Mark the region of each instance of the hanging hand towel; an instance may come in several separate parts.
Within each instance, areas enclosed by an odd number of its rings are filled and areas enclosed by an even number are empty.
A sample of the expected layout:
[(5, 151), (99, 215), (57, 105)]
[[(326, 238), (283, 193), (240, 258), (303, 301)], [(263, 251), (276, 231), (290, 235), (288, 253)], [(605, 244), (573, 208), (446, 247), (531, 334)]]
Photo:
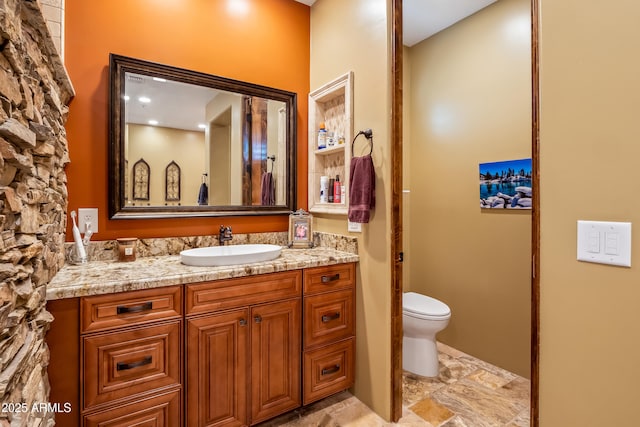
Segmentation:
[(261, 184), (261, 205), (275, 205), (275, 189), (273, 181), (272, 173), (268, 172), (264, 172), (262, 175)]
[(349, 221), (359, 223), (368, 223), (370, 218), (370, 210), (375, 207), (375, 173), (371, 154), (365, 156), (352, 158), (350, 165), (350, 180), (348, 217)]
[(199, 190), (198, 199), (198, 205), (207, 205), (208, 203), (208, 188), (206, 184), (202, 183)]

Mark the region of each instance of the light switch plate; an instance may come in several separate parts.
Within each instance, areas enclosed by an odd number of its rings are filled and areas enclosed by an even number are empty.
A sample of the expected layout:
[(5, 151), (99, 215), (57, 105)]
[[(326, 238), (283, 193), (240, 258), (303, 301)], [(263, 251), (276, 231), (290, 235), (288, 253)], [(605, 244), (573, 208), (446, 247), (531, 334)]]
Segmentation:
[(627, 267), (631, 267), (631, 222), (623, 222), (589, 221), (579, 220), (577, 226), (577, 259), (581, 261), (614, 265)]
[(87, 229), (86, 228), (86, 224), (89, 223), (91, 224), (91, 229), (95, 235), (98, 231), (98, 208), (78, 208), (78, 227), (81, 233), (85, 233)]

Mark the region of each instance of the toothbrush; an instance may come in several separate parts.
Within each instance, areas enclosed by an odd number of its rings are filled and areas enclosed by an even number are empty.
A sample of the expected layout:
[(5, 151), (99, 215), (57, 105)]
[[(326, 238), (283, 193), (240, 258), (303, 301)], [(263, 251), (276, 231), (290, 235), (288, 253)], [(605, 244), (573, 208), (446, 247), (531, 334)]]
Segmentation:
[(84, 234), (84, 236), (82, 240), (84, 245), (88, 245), (93, 234), (93, 232), (91, 228), (91, 224), (90, 222), (86, 222), (85, 225), (86, 230)]
[(70, 214), (72, 219), (73, 224), (72, 229), (74, 240), (81, 263), (86, 261), (86, 253), (79, 230), (77, 226), (76, 219), (76, 212), (72, 210)]

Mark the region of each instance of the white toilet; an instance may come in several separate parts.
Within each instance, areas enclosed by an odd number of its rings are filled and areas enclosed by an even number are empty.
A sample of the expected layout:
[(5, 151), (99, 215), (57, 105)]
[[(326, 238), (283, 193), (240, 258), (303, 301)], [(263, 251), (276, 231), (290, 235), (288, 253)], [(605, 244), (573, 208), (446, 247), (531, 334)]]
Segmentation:
[(437, 377), (439, 372), (438, 354), (436, 344), (436, 334), (448, 325), (451, 314), (450, 308), (444, 303), (434, 298), (414, 292), (405, 292), (403, 296), (403, 369), (416, 374), (427, 377)]

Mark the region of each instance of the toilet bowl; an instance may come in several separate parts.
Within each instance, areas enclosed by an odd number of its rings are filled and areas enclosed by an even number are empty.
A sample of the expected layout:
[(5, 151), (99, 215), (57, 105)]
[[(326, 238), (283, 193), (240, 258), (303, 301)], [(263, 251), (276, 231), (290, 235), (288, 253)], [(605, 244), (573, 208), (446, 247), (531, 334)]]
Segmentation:
[(405, 292), (403, 296), (403, 369), (416, 374), (427, 377), (437, 377), (439, 372), (438, 354), (436, 344), (436, 334), (442, 330), (448, 325), (451, 314), (450, 308), (444, 303), (434, 298), (414, 292)]

